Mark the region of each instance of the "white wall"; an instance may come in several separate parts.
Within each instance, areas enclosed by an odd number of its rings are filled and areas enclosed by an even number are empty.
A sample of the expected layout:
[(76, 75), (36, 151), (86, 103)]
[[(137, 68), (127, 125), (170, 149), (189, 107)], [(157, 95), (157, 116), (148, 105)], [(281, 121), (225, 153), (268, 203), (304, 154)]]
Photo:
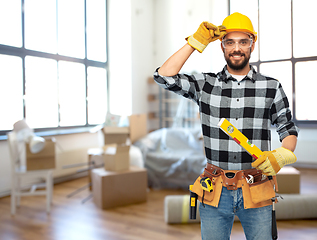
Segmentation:
[(147, 112), (147, 79), (154, 73), (153, 56), (153, 33), (155, 30), (153, 22), (154, 0), (109, 0), (108, 5), (109, 21), (108, 25), (109, 35), (109, 68), (110, 90), (110, 110), (113, 114), (126, 115), (143, 113)]
[(131, 90), (132, 82), (132, 66), (131, 62), (132, 58), (131, 22), (131, 0), (122, 0), (118, 1), (114, 0), (108, 0), (108, 32), (109, 50), (108, 54), (109, 58), (109, 94), (110, 112), (114, 114), (123, 115), (127, 115), (131, 114), (132, 108), (132, 100), (131, 102), (132, 94)]
[(131, 25), (132, 33), (131, 31), (132, 41), (132, 59), (132, 75), (131, 73), (132, 80), (132, 84), (131, 88), (132, 94), (132, 114), (138, 114), (147, 112), (148, 104), (147, 100), (148, 86), (147, 81), (148, 77), (152, 76), (155, 66), (153, 65), (154, 59), (154, 36), (153, 34), (155, 30), (153, 17), (154, 13), (154, 1), (144, 0), (132, 0), (131, 9), (131, 19), (132, 27)]
[[(226, 1), (206, 0), (109, 0), (109, 67), (111, 112), (123, 115), (127, 115), (147, 112), (147, 78), (152, 75), (156, 67), (160, 66), (167, 58), (185, 44), (184, 38), (194, 33), (201, 22), (207, 20), (219, 26), (227, 13)], [(81, 162), (87, 162), (86, 150), (91, 147), (97, 147), (103, 144), (99, 134), (77, 133), (78, 134), (62, 135), (56, 137), (57, 141), (63, 150), (57, 149), (57, 168), (54, 176), (61, 176), (73, 173), (77, 169), (61, 169), (65, 165)], [(196, 71), (202, 72), (211, 71), (220, 71), (225, 64), (220, 48), (220, 41), (213, 43), (201, 54), (196, 52), (184, 67), (183, 71), (189, 72)], [(299, 162), (317, 163), (317, 129), (302, 129), (299, 136), (298, 146), (295, 152)], [(0, 141), (0, 196), (9, 191), (10, 187), (10, 164), (8, 148), (6, 141)], [(276, 135), (273, 131), (273, 148), (280, 146)]]
[[(188, 0), (155, 0), (155, 30), (154, 35), (155, 39), (155, 63), (157, 67), (159, 66), (169, 57), (186, 43), (185, 38), (193, 34), (198, 28), (201, 22), (205, 21), (209, 21), (217, 25), (221, 25), (222, 21), (227, 15), (228, 10), (226, 1), (220, 1), (200, 0), (196, 1)], [(222, 56), (222, 52), (220, 46), (220, 41), (217, 41), (210, 44), (203, 53), (194, 52), (193, 54), (185, 64), (182, 71), (189, 73), (195, 71), (199, 72), (216, 71), (220, 71), (223, 67), (225, 63)]]

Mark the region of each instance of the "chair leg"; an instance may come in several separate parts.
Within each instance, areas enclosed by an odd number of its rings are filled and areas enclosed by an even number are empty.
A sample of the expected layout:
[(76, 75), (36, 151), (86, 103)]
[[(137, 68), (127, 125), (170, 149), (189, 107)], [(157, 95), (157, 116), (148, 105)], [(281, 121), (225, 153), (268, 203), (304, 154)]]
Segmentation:
[(16, 193), (15, 195), (16, 187), (15, 180), (14, 176), (12, 176), (11, 185), (11, 215), (15, 215), (16, 211)]
[[(17, 177), (16, 185), (16, 189), (15, 191), (19, 193), (21, 192), (21, 178), (19, 177)], [(18, 195), (16, 197), (16, 206), (19, 207), (20, 205), (21, 197), (22, 196)]]
[(52, 173), (53, 172), (49, 172), (46, 179), (46, 207), (47, 213), (50, 213), (52, 201), (53, 190)]
[(50, 204), (52, 207), (53, 201), (53, 193), (54, 189), (53, 176), (53, 172), (51, 172), (50, 175), (50, 189), (51, 187), (50, 192)]
[(15, 200), (16, 197), (14, 192), (12, 190), (11, 195), (11, 215), (15, 215), (16, 211), (16, 198)]

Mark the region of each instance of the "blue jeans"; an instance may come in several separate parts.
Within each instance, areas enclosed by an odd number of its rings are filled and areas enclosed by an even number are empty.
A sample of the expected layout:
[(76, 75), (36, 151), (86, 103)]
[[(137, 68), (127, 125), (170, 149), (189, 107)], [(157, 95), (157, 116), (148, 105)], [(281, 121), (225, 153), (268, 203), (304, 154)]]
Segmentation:
[(201, 222), (201, 234), (203, 240), (229, 240), (234, 220), (235, 215), (237, 215), (242, 225), (247, 240), (271, 240), (272, 238), (271, 228), (272, 222), (272, 206), (268, 206), (259, 208), (248, 209), (244, 209), (242, 191), (241, 187), (236, 190), (229, 190), (225, 187), (223, 187), (219, 203), (218, 208), (205, 204), (205, 208), (201, 203), (199, 207)]

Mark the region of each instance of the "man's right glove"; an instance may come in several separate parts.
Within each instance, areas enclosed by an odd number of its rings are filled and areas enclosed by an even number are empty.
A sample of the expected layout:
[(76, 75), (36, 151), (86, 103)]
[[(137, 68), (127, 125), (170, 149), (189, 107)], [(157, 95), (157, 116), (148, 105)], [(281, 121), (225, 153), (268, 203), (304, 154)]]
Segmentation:
[(296, 157), (294, 153), (286, 148), (281, 147), (271, 151), (265, 151), (263, 155), (258, 158), (257, 160), (252, 163), (252, 167), (254, 167), (258, 169), (263, 171), (263, 174), (270, 176), (276, 175), (281, 168), (286, 165), (289, 164), (296, 162)]
[(197, 50), (201, 53), (206, 48), (209, 43), (222, 38), (226, 33), (225, 28), (226, 30), (225, 26), (220, 25), (219, 27), (216, 26), (211, 23), (205, 21), (201, 23), (197, 31), (192, 35), (186, 38), (188, 44)]

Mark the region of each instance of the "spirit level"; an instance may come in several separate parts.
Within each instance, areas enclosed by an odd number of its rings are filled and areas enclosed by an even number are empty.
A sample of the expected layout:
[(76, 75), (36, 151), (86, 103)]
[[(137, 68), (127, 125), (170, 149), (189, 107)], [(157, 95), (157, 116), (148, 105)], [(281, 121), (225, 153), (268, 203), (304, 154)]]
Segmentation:
[(226, 118), (222, 118), (218, 124), (219, 127), (229, 136), (238, 144), (246, 150), (253, 158), (258, 159), (263, 153), (258, 147), (250, 142), (247, 137), (243, 134), (229, 122)]

